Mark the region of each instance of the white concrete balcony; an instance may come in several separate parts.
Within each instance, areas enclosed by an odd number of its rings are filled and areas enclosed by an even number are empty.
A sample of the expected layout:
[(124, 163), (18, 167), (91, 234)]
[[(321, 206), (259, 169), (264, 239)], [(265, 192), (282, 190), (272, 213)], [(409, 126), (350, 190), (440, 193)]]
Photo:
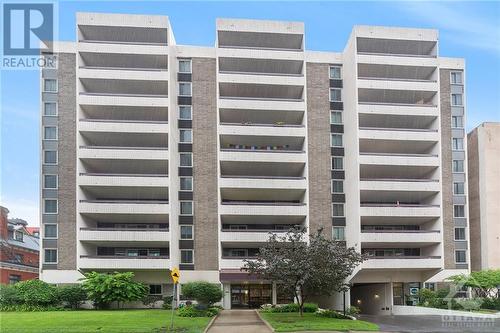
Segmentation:
[(433, 57), (424, 57), (404, 55), (376, 54), (367, 54), (357, 53), (357, 63), (374, 64), (390, 65), (413, 66), (423, 66), (428, 67), (437, 66), (438, 62), (437, 58)]
[(168, 201), (159, 200), (155, 201), (124, 200), (123, 200), (80, 200), (78, 207), (79, 213), (86, 214), (145, 214), (168, 215), (170, 210)]
[(227, 48), (217, 48), (216, 52), (219, 58), (236, 58), (259, 59), (265, 59), (288, 60), (304, 60), (304, 52), (291, 51), (281, 50), (271, 50), (264, 52), (258, 49), (244, 48)]
[(360, 191), (391, 191), (414, 192), (439, 192), (441, 188), (439, 181), (430, 180), (424, 179), (361, 179), (360, 184)]
[(441, 216), (441, 209), (439, 205), (430, 205), (392, 204), (360, 204), (360, 216), (363, 217), (422, 217), (437, 218)]
[(363, 127), (359, 129), (359, 138), (369, 140), (385, 140), (408, 141), (434, 142), (438, 142), (440, 140), (440, 136), (437, 130), (413, 129), (384, 128), (373, 128)]
[(377, 258), (371, 257), (362, 263), (360, 266), (361, 269), (372, 269), (379, 270), (383, 269), (392, 270), (398, 269), (402, 270), (423, 269), (437, 269), (442, 268), (442, 261), (441, 257), (437, 256), (429, 256), (427, 257), (423, 256), (419, 257), (409, 256), (402, 257), (379, 257)]
[(218, 77), (218, 82), (224, 83), (228, 83), (235, 84), (233, 83), (256, 84), (281, 85), (301, 86), (305, 86), (305, 79), (303, 75), (282, 75), (262, 73), (253, 73), (231, 72), (219, 72)]
[(383, 78), (358, 78), (358, 88), (375, 89), (402, 90), (427, 91), (438, 91), (438, 84), (436, 81), (424, 80), (411, 80)]
[(224, 257), (220, 259), (220, 265), (219, 269), (239, 269), (243, 267), (244, 267), (244, 258), (240, 258), (236, 257), (232, 258), (226, 257)]
[(220, 161), (247, 162), (266, 162), (289, 163), (306, 163), (306, 155), (304, 151), (278, 150), (261, 150), (239, 149), (221, 149), (219, 155)]
[(112, 186), (129, 187), (153, 187), (168, 188), (169, 184), (169, 177), (164, 175), (138, 174), (119, 174), (97, 173), (80, 173), (78, 180), (78, 184), (81, 186), (107, 186), (114, 187)]
[(123, 94), (91, 93), (80, 93), (78, 96), (78, 103), (82, 105), (118, 106), (148, 107), (169, 107), (169, 98), (163, 95), (143, 95)]
[(78, 72), (79, 78), (100, 79), (132, 80), (151, 81), (168, 81), (170, 75), (168, 71), (145, 69), (128, 68), (108, 67), (79, 67)]
[(305, 137), (307, 133), (305, 127), (301, 125), (294, 126), (258, 124), (247, 124), (225, 123), (221, 123), (219, 127), (219, 135), (230, 135), (253, 136), (275, 136), (298, 137)]
[(233, 109), (252, 110), (256, 110), (267, 111), (272, 112), (272, 110), (281, 110), (293, 112), (305, 112), (306, 108), (305, 101), (301, 100), (270, 99), (260, 99), (228, 97), (223, 97), (218, 100), (219, 109)]
[(437, 117), (439, 114), (437, 106), (413, 105), (402, 105), (385, 103), (362, 103), (362, 102), (358, 104), (358, 113), (369, 114), (391, 115), (408, 116), (410, 115), (415, 116), (433, 116)]
[(167, 161), (169, 157), (168, 149), (164, 148), (131, 147), (115, 147), (93, 146), (80, 146), (78, 153), (78, 157), (81, 159), (114, 159), (137, 160), (163, 160)]
[(394, 243), (405, 244), (400, 247), (404, 247), (404, 245), (415, 244), (417, 243), (423, 246), (442, 242), (442, 234), (437, 230), (433, 230), (429, 231), (425, 230), (367, 230), (360, 233), (360, 240), (364, 247), (395, 246)]
[(121, 229), (99, 228), (80, 228), (78, 238), (80, 241), (103, 242), (170, 242), (170, 232), (166, 229)]
[(148, 270), (157, 269), (165, 270), (170, 269), (171, 262), (169, 258), (164, 256), (152, 257), (137, 257), (115, 256), (80, 256), (78, 263), (78, 269), (84, 269), (107, 270), (113, 269), (136, 270)]
[(269, 231), (256, 231), (252, 230), (242, 231), (224, 231), (224, 230), (219, 233), (219, 238), (221, 242), (240, 243), (263, 243), (267, 241), (270, 236)]
[(268, 176), (270, 177), (260, 176), (224, 176), (219, 179), (219, 188), (226, 188), (249, 189), (281, 189), (285, 190), (290, 189), (307, 189), (307, 182), (305, 177), (276, 177)]
[(224, 202), (219, 207), (219, 215), (231, 215), (242, 216), (246, 215), (251, 216), (306, 216), (308, 211), (307, 205), (298, 203), (297, 204), (291, 203), (265, 203), (243, 202)]
[(158, 55), (168, 55), (169, 46), (165, 45), (142, 45), (139, 47), (133, 44), (122, 44), (112, 43), (98, 42), (100, 43), (80, 41), (77, 44), (77, 49), (79, 52), (98, 53), (102, 53), (106, 54), (113, 53), (117, 54)]
[(437, 167), (440, 165), (440, 161), (438, 155), (430, 154), (407, 154), (373, 153), (360, 153), (359, 158), (359, 163), (363, 165), (367, 165), (406, 166), (430, 166)]
[(118, 120), (83, 119), (80, 119), (78, 126), (79, 131), (84, 132), (95, 132), (118, 133), (168, 133), (169, 129), (168, 122), (156, 121), (140, 121)]

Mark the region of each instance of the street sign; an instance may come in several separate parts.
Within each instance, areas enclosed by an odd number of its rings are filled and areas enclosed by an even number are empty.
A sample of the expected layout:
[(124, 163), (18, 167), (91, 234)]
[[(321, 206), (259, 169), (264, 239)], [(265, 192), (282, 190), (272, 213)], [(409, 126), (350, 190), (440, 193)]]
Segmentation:
[(177, 284), (180, 278), (180, 272), (178, 268), (175, 268), (171, 270), (171, 276), (174, 284)]

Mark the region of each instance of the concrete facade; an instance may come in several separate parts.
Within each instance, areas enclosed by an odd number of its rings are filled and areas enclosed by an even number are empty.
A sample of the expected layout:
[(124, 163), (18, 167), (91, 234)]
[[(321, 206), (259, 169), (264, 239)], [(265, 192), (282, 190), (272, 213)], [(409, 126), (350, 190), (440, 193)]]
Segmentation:
[[(171, 290), (164, 280), (171, 268), (179, 267), (184, 281), (204, 280), (222, 284), (224, 308), (255, 307), (263, 303), (289, 302), (288, 295), (278, 295), (276, 287), (240, 272), (245, 260), (254, 258), (270, 233), (281, 234), (295, 226), (319, 230), (369, 256), (354, 272), (350, 281), (354, 286), (351, 295), (342, 295), (320, 298), (321, 305), (340, 308), (358, 300), (367, 303), (384, 289), (384, 306), (380, 313), (391, 313), (393, 304), (413, 301), (396, 293), (443, 281), (449, 276), (469, 271), (466, 166), (456, 161), (467, 159), (464, 133), (465, 99), (465, 66), (461, 59), (441, 58), (438, 54), (438, 38), (436, 30), (355, 26), (343, 53), (305, 51), (303, 23), (295, 22), (219, 19), (216, 23), (216, 44), (214, 48), (176, 45), (168, 17), (85, 13), (77, 13), (77, 43), (60, 43), (58, 54), (65, 54), (57, 70), (43, 70), (42, 85), (51, 74), (63, 86), (76, 82), (75, 87), (42, 94), (42, 100), (61, 99), (62, 112), (72, 115), (55, 121), (44, 116), (42, 126), (58, 126), (60, 140), (42, 140), (42, 148), (57, 150), (64, 167), (42, 164), (42, 176), (59, 172), (59, 191), (42, 189), (41, 199), (59, 198), (59, 210), (44, 215), (43, 223), (61, 223), (57, 238), (42, 236), (45, 250), (57, 249), (59, 262), (44, 263), (41, 278), (52, 283), (76, 283), (82, 272), (125, 270), (136, 272), (136, 278), (151, 285), (151, 292), (165, 294)], [(373, 302), (366, 309), (381, 308)]]
[(471, 269), (475, 271), (486, 269), (500, 269), (500, 227), (498, 221), (500, 210), (499, 200), (500, 196), (500, 187), (497, 181), (490, 181), (500, 179), (499, 167), (500, 163), (500, 123), (482, 123), (468, 134), (468, 160), (470, 207), (469, 214), (471, 229), (470, 235), (471, 257)]

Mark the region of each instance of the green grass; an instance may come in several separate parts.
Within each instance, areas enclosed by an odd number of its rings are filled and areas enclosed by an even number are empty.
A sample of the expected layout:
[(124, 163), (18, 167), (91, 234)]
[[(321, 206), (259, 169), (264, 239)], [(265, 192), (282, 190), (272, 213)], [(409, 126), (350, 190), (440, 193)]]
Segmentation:
[(298, 313), (261, 313), (262, 317), (278, 332), (309, 331), (346, 331), (350, 330), (365, 331), (378, 331), (378, 326), (369, 322), (358, 320), (350, 320), (319, 317), (312, 313), (304, 313), (302, 318)]
[[(92, 310), (70, 311), (26, 312), (0, 312), (0, 332), (5, 333), (55, 333), (70, 332), (86, 333), (90, 332), (109, 333), (128, 332), (126, 333), (159, 332), (165, 332), (165, 328), (169, 327), (171, 314), (170, 310), (148, 309), (140, 310), (112, 310), (104, 311)], [(170, 332), (195, 333), (202, 332), (211, 319), (207, 317), (197, 318), (190, 318), (174, 316), (174, 331), (166, 331)]]

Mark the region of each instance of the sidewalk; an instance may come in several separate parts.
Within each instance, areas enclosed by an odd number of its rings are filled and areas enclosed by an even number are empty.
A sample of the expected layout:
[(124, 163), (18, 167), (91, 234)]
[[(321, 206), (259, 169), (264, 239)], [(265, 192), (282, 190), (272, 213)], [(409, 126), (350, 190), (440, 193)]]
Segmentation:
[(263, 321), (258, 316), (254, 310), (222, 310), (207, 333), (271, 333), (271, 331)]

